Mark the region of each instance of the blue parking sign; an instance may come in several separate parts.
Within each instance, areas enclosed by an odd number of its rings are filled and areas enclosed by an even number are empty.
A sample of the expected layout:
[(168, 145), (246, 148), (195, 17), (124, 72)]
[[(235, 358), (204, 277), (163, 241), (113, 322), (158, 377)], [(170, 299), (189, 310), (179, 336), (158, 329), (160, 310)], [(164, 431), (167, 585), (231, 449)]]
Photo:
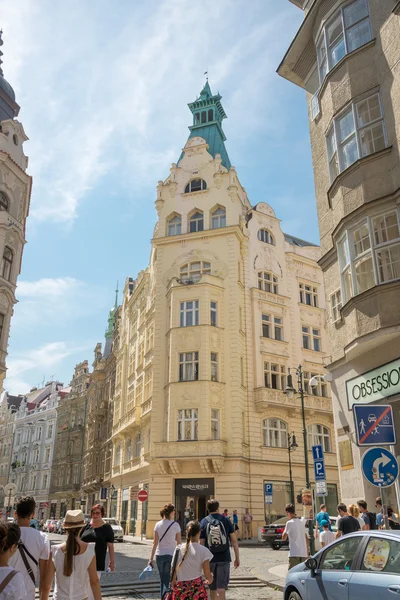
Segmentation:
[(314, 467), (315, 481), (325, 481), (326, 479), (323, 448), (321, 444), (312, 446), (312, 450), (314, 462)]
[(271, 483), (264, 483), (264, 490), (265, 504), (272, 504), (273, 494), (273, 484)]

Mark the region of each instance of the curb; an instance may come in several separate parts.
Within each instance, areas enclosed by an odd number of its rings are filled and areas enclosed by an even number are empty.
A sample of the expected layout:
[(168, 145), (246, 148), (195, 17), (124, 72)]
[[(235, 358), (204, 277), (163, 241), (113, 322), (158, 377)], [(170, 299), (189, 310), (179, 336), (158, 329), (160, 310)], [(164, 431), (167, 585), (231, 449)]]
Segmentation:
[(285, 586), (285, 580), (279, 579), (269, 579), (267, 578), (261, 573), (255, 569), (252, 569), (251, 573), (261, 581), (263, 581), (267, 586), (268, 587), (273, 589), (276, 591), (282, 591), (283, 593)]

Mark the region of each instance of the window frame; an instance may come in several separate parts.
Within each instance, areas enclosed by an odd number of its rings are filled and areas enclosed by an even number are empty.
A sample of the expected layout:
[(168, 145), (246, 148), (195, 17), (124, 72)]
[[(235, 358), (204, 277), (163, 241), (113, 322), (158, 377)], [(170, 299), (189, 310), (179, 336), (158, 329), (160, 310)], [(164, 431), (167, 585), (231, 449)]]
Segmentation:
[[(262, 337), (276, 341), (284, 341), (283, 326), (283, 321), (282, 317), (278, 317), (271, 313), (262, 313), (261, 315)], [(270, 335), (265, 335), (265, 331), (268, 331)], [(277, 336), (277, 331), (279, 333)]]
[[(283, 364), (267, 360), (263, 360), (263, 366), (264, 388), (271, 389), (279, 391), (283, 391), (286, 389), (287, 377), (286, 366)], [(276, 388), (273, 384), (274, 381), (277, 387)]]
[(190, 215), (188, 222), (188, 233), (194, 233), (203, 232), (204, 230), (204, 215), (203, 211), (195, 209), (197, 210)]
[[(180, 279), (186, 279), (190, 281), (199, 281), (204, 274), (211, 274), (211, 263), (208, 261), (199, 260), (195, 261), (192, 261), (181, 266), (180, 269)], [(199, 269), (192, 269), (193, 265), (199, 265)]]
[[(318, 308), (318, 288), (316, 285), (308, 283), (301, 281), (299, 284), (299, 289), (300, 303), (308, 306)], [(307, 296), (311, 297), (310, 298), (310, 302), (307, 302)]]
[(220, 409), (211, 408), (211, 440), (219, 440), (221, 439), (220, 434)]
[[(276, 417), (269, 417), (262, 420), (262, 427), (263, 447), (274, 448), (287, 449), (288, 445), (288, 423)], [(271, 443), (272, 438), (276, 436), (276, 441), (279, 443)], [(278, 426), (276, 427), (271, 424), (272, 421), (276, 421)]]
[(275, 246), (275, 239), (271, 232), (268, 229), (264, 228), (260, 228), (257, 233), (257, 239), (263, 243), (266, 243)]
[[(184, 327), (193, 327), (199, 325), (199, 300), (188, 300), (180, 302), (180, 315), (179, 326), (183, 328)], [(188, 324), (188, 318), (190, 314), (192, 320), (192, 324)], [(188, 308), (187, 304), (192, 304), (193, 306), (192, 308)]]
[[(1, 273), (3, 278), (8, 281), (11, 281), (12, 270), (14, 258), (14, 253), (12, 249), (8, 246), (6, 245), (3, 250), (2, 267)], [(8, 251), (10, 255), (6, 256), (6, 255), (6, 251)]]
[[(217, 206), (211, 213), (211, 229), (217, 229), (226, 227), (226, 208), (221, 206)], [(214, 223), (214, 220), (216, 220), (216, 223)]]
[[(168, 237), (179, 235), (182, 233), (182, 216), (177, 214), (169, 219), (168, 220), (168, 230), (167, 228), (168, 234), (167, 232)], [(171, 228), (172, 227), (174, 231), (172, 233)]]
[(218, 327), (218, 302), (216, 301), (211, 300), (210, 303), (210, 325), (214, 327)]
[[(207, 189), (207, 185), (205, 180), (201, 178), (197, 177), (196, 177), (192, 179), (186, 184), (184, 194), (193, 193), (204, 191)], [(200, 181), (200, 189), (191, 190), (193, 182)]]
[[(310, 452), (313, 445), (322, 445), (324, 453), (333, 453), (333, 448), (331, 434), (330, 429), (324, 425), (320, 423), (310, 423), (307, 427), (307, 440)], [(319, 427), (323, 430), (320, 432), (312, 429)]]
[[(179, 353), (179, 376), (178, 378), (179, 382), (198, 381), (199, 377), (199, 351), (192, 351), (190, 352), (185, 352)], [(188, 378), (187, 375), (189, 372), (189, 368), (190, 364), (193, 371), (193, 378)], [(189, 361), (188, 356), (193, 354), (193, 356)]]
[(2, 191), (0, 191), (0, 213), (1, 211), (8, 212), (9, 210), (9, 200), (7, 195)]
[[(279, 294), (278, 282), (278, 278), (273, 272), (267, 271), (258, 271), (257, 274), (258, 285), (258, 289), (264, 292), (268, 293)], [(268, 287), (271, 289), (264, 289)]]
[(342, 300), (342, 294), (340, 286), (330, 296), (330, 302), (331, 322), (335, 323), (341, 320), (341, 316)]
[(214, 352), (210, 352), (210, 377), (211, 381), (216, 382), (220, 381), (219, 380), (218, 373), (218, 353)]
[[(302, 325), (302, 348), (306, 350), (310, 350), (316, 352), (322, 352), (322, 337), (320, 328), (316, 328), (310, 325)], [(304, 344), (305, 339), (307, 339), (307, 345)], [(318, 349), (315, 347), (317, 341)]]
[[(177, 422), (177, 441), (198, 441), (198, 408), (192, 408), (188, 409), (186, 408), (184, 409), (178, 409)], [(190, 425), (190, 436), (188, 439), (186, 436), (186, 430), (185, 426), (188, 422)], [(190, 417), (186, 417), (186, 411), (190, 411)]]

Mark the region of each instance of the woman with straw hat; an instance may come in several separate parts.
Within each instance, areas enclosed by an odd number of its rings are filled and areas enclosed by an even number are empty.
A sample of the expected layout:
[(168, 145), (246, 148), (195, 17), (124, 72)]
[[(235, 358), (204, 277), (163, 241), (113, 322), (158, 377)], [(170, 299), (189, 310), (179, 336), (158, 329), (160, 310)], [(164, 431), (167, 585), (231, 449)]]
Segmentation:
[(55, 579), (54, 600), (86, 600), (91, 589), (95, 600), (101, 600), (101, 592), (99, 579), (97, 575), (94, 544), (88, 544), (82, 541), (79, 536), (82, 529), (85, 525), (84, 516), (81, 510), (69, 510), (66, 514), (63, 525), (67, 535), (67, 541), (63, 544), (52, 546), (51, 551), (51, 558), (46, 572), (42, 600), (48, 599), (54, 575)]

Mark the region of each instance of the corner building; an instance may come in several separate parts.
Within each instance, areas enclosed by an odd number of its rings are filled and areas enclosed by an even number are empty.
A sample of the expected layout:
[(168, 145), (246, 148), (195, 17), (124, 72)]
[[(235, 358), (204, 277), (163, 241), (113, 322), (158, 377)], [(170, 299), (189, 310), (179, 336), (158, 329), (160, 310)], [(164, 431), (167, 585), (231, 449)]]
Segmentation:
[[(254, 529), (265, 522), (264, 481), (275, 483), (271, 518), (281, 515), (290, 498), (287, 438), (294, 431), (300, 448), (292, 455), (295, 495), (305, 486), (300, 400), (284, 396), (289, 368), (302, 364), (307, 378), (323, 372), (323, 357), (326, 350), (324, 296), (318, 246), (284, 234), (272, 208), (262, 201), (253, 208), (226, 151), (222, 122), (226, 116), (219, 95), (213, 95), (207, 82), (198, 99), (189, 105), (193, 118), (189, 138), (177, 164), (172, 164), (168, 178), (158, 184), (155, 204), (158, 216), (148, 268), (126, 284), (115, 337), (116, 375), (114, 409), (112, 483), (118, 492), (116, 514), (124, 521), (146, 521), (146, 533), (150, 537), (162, 504), (173, 500), (182, 529), (191, 518), (202, 518), (206, 513), (206, 500), (216, 496), (223, 507), (243, 513), (247, 506), (255, 516)], [(339, 493), (330, 394), (325, 382), (306, 397), (306, 417), (310, 443), (325, 444), (329, 498), (333, 508)], [(148, 489), (149, 501), (139, 507), (135, 499), (139, 487)]]
[[(400, 3), (395, 0), (359, 0), (345, 1), (323, 0), (292, 0), (305, 13), (304, 21), (278, 69), (279, 74), (306, 90), (309, 104), (310, 131), (321, 244), (321, 264), (328, 304), (329, 369), (332, 374), (333, 403), (340, 464), (342, 498), (346, 503), (364, 497), (372, 508), (379, 491), (362, 476), (361, 461), (365, 450), (357, 446), (352, 407), (354, 403), (370, 404), (373, 416), (373, 404), (392, 403), (398, 439), (400, 428), (399, 342), (400, 312), (399, 298), (400, 284), (400, 172), (399, 149), (400, 72), (399, 67)], [(389, 503), (398, 511), (400, 506), (398, 483), (387, 489)], [(382, 385), (382, 374), (389, 372), (390, 385)], [(399, 458), (400, 444), (391, 449)]]

